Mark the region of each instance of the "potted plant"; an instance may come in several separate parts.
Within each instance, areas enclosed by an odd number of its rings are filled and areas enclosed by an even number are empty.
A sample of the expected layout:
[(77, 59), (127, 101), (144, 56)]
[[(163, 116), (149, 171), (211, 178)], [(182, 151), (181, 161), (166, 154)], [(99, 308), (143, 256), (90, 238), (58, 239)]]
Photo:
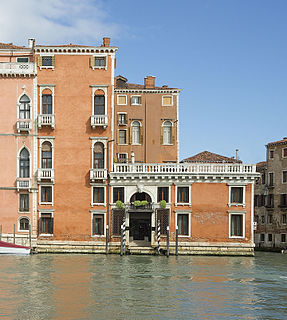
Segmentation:
[(134, 202), (134, 206), (137, 207), (141, 206), (141, 201), (139, 200), (135, 200)]
[(165, 200), (161, 200), (160, 203), (160, 207), (163, 209), (167, 208), (166, 207), (166, 201)]
[(124, 209), (124, 205), (122, 201), (118, 200), (116, 202), (116, 207), (119, 209)]
[(144, 200), (142, 201), (141, 202), (141, 206), (146, 206), (148, 203), (148, 201)]

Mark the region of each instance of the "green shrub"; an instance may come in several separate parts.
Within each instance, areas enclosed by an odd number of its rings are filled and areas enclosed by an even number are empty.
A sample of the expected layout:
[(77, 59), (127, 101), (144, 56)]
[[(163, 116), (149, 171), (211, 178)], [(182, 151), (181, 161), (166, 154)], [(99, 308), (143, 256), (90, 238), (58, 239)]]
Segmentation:
[(166, 201), (165, 200), (161, 200), (160, 203), (160, 207), (163, 209), (167, 208), (166, 207)]
[(118, 200), (117, 202), (116, 200), (116, 204), (117, 208), (122, 209), (124, 209), (124, 205), (122, 201)]

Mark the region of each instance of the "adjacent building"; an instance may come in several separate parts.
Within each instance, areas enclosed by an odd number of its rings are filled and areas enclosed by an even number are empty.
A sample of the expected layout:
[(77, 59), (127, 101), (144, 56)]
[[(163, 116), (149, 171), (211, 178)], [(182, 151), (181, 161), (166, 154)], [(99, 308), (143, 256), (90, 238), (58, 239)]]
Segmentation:
[(273, 249), (278, 249), (285, 248), (287, 244), (286, 240), (287, 228), (287, 222), (286, 218), (287, 214), (287, 139), (286, 137), (281, 140), (268, 143), (266, 146), (266, 162), (261, 162), (257, 164), (257, 171), (261, 174), (255, 185), (255, 196), (254, 200), (255, 208), (255, 221), (257, 225), (255, 236), (255, 243), (258, 248)]
[(2, 167), (0, 189), (0, 235), (2, 239), (24, 244), (30, 244), (39, 252), (106, 252), (119, 252), (121, 237), (121, 228), (123, 224), (127, 250), (131, 253), (155, 253), (159, 245), (165, 251), (169, 234), (171, 253), (175, 251), (176, 233), (180, 253), (195, 254), (230, 254), (253, 255), (253, 183), (258, 174), (254, 165), (244, 165), (237, 159), (220, 156), (206, 151), (179, 162), (179, 120), (178, 115), (180, 89), (166, 86), (156, 86), (154, 76), (146, 76), (142, 84), (129, 83), (124, 76), (115, 76), (115, 58), (118, 48), (110, 45), (110, 38), (104, 38), (101, 46), (65, 45), (36, 45), (32, 38), (27, 48), (6, 44), (0, 45), (1, 118), (0, 146), (5, 151), (0, 159)]

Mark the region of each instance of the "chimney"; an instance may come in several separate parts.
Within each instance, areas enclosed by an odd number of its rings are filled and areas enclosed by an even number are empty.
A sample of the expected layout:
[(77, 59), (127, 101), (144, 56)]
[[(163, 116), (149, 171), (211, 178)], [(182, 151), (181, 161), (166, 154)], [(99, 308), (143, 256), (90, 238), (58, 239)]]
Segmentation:
[(151, 88), (155, 88), (155, 77), (153, 76), (148, 76), (144, 78), (144, 87), (148, 89)]
[(35, 43), (35, 39), (33, 38), (29, 38), (28, 41), (28, 47), (32, 49), (34, 48)]
[(101, 46), (105, 47), (109, 47), (110, 45), (110, 38), (108, 37), (104, 37), (103, 40), (103, 45)]
[(239, 160), (239, 149), (236, 149), (236, 155), (235, 159), (238, 160)]

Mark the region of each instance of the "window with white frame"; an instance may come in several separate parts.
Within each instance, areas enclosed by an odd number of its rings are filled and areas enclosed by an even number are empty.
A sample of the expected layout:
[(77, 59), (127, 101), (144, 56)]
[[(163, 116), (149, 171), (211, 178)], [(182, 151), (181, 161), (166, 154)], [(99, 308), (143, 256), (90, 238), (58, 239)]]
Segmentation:
[(19, 196), (19, 211), (22, 212), (28, 212), (29, 210), (29, 194), (27, 193), (20, 193)]
[(30, 176), (30, 155), (28, 150), (24, 147), (21, 151), (19, 155), (19, 177), (22, 178), (29, 178)]
[(45, 169), (52, 168), (52, 144), (48, 141), (46, 141), (42, 143), (41, 148), (41, 164), (42, 168), (47, 168)]
[(41, 192), (40, 197), (40, 202), (43, 204), (52, 204), (53, 198), (52, 196), (53, 188), (52, 186), (46, 186), (48, 185), (42, 186), (44, 185), (40, 186)]
[(93, 213), (92, 222), (92, 235), (95, 236), (104, 236), (105, 232), (104, 228), (105, 222), (105, 215), (101, 213)]
[(133, 121), (132, 124), (132, 144), (140, 144), (140, 122), (138, 121)]
[(53, 110), (52, 105), (53, 98), (52, 97), (52, 93), (44, 93), (46, 94), (42, 94), (42, 114), (47, 114), (51, 115), (53, 113), (52, 108)]
[(29, 231), (29, 219), (27, 217), (23, 217), (19, 219), (19, 231)]
[(162, 126), (163, 126), (163, 143), (164, 145), (168, 145), (172, 144), (172, 125), (171, 121), (165, 121)]
[(105, 187), (95, 186), (93, 188), (93, 204), (104, 204), (105, 202)]
[(187, 186), (179, 186), (181, 187), (177, 187), (177, 203), (189, 203), (189, 197), (190, 199), (189, 192), (189, 187)]
[(103, 169), (105, 165), (104, 156), (104, 147), (103, 143), (99, 142), (97, 142), (94, 144), (94, 148), (93, 153), (94, 151), (93, 157), (94, 155), (93, 168), (96, 169)]
[(53, 228), (54, 223), (53, 214), (51, 213), (42, 213), (40, 214), (39, 225), (39, 233), (41, 234), (45, 234), (49, 235), (53, 234)]
[(55, 66), (55, 56), (53, 55), (45, 55), (41, 56), (38, 56), (38, 66), (41, 68), (39, 69), (44, 68), (54, 68)]
[(178, 228), (178, 235), (181, 236), (190, 236), (190, 213), (182, 212), (182, 213), (177, 212), (176, 215), (176, 224)]
[(127, 114), (125, 113), (118, 113), (118, 125), (126, 125), (127, 123)]
[(30, 101), (29, 97), (25, 94), (23, 95), (22, 95), (19, 101), (19, 119), (32, 119), (30, 118), (31, 114), (31, 108)]
[(120, 163), (127, 163), (128, 161), (128, 153), (118, 153), (117, 156), (117, 161)]
[(245, 205), (245, 198), (244, 200), (245, 194), (245, 187), (243, 186), (230, 186), (230, 192), (229, 205)]
[(141, 105), (141, 96), (131, 96), (131, 105)]
[(125, 95), (117, 95), (117, 104), (120, 105), (127, 105), (127, 96)]
[(16, 60), (18, 63), (28, 63), (29, 61), (29, 57), (17, 57)]
[(173, 97), (171, 96), (163, 96), (162, 99), (162, 106), (172, 106), (173, 104)]
[(96, 68), (99, 67), (105, 67), (106, 65), (106, 57), (102, 56), (100, 58), (100, 56), (98, 57), (94, 57), (94, 65)]
[(233, 211), (235, 212), (229, 212), (229, 237), (232, 238), (244, 238), (245, 236), (245, 212), (237, 212)]
[(169, 200), (169, 187), (158, 187), (157, 189), (158, 201), (160, 204), (160, 201), (165, 200), (168, 204)]
[(127, 144), (127, 137), (126, 132), (128, 131), (124, 130), (119, 130), (118, 133), (118, 143), (121, 144)]
[(105, 95), (98, 95), (98, 94), (94, 96), (94, 115), (105, 115)]
[(117, 203), (115, 202), (120, 201), (124, 203), (125, 202), (124, 199), (124, 187), (113, 187), (113, 203)]

